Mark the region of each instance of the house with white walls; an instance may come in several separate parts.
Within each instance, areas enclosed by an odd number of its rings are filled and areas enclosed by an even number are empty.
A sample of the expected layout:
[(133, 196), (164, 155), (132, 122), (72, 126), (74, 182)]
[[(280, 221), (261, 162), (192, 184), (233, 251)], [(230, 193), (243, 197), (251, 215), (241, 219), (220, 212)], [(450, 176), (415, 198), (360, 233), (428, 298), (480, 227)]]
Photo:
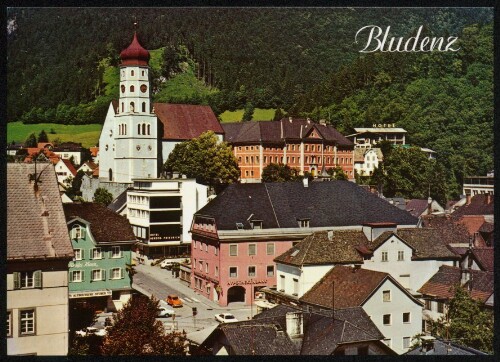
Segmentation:
[(383, 335), (385, 344), (398, 354), (402, 354), (408, 351), (412, 343), (412, 338), (422, 331), (422, 311), (423, 303), (411, 295), (406, 289), (387, 273), (378, 272), (354, 267), (337, 265), (299, 299), (302, 307), (310, 311), (335, 310), (345, 308), (362, 307), (378, 329)]
[(55, 164), (55, 168), (58, 182), (60, 185), (69, 186), (70, 184), (70, 180), (71, 180), (75, 177), (77, 172), (75, 168), (71, 162), (67, 159), (62, 159), (62, 158)]

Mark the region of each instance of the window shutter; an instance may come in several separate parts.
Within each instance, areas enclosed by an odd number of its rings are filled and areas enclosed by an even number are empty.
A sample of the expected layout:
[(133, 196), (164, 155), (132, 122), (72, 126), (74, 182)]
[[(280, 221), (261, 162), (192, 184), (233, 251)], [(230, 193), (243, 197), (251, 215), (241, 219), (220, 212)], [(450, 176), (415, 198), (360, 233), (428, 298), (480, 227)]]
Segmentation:
[(75, 239), (76, 233), (75, 228), (73, 227), (70, 232), (70, 237), (71, 239)]
[(121, 268), (119, 269), (120, 273), (120, 278), (123, 279), (124, 279), (124, 277), (123, 268)]
[(69, 273), (69, 281), (72, 282), (73, 282), (73, 273), (71, 270)]
[(86, 232), (86, 228), (82, 227), (80, 227), (81, 233), (81, 239), (84, 239), (85, 237)]
[(109, 257), (108, 255), (108, 258), (112, 258), (113, 256), (113, 249), (112, 246), (108, 253)]
[(21, 276), (19, 272), (15, 272), (13, 273), (14, 283), (14, 289), (20, 289), (21, 282), (20, 284), (20, 282)]
[(82, 270), (81, 273), (81, 281), (84, 282), (85, 278), (85, 271)]
[(89, 250), (91, 251), (90, 252), (89, 259), (94, 259), (94, 251), (95, 249), (93, 248)]
[(38, 270), (34, 272), (34, 287), (37, 288), (42, 288), (42, 271), (40, 270)]
[(102, 269), (101, 271), (102, 275), (102, 280), (106, 280), (106, 270)]

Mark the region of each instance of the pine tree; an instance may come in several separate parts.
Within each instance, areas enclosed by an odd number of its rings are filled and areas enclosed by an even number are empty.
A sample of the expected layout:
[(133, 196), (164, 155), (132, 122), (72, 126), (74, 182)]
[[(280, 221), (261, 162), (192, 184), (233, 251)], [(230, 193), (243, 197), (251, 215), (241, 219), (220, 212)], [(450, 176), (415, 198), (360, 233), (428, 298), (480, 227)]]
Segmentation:
[(41, 143), (45, 143), (49, 142), (48, 137), (45, 131), (43, 130), (39, 133), (38, 138), (38, 142)]
[(37, 147), (37, 141), (36, 137), (34, 133), (31, 133), (27, 138), (24, 143), (24, 147), (27, 148), (32, 148)]

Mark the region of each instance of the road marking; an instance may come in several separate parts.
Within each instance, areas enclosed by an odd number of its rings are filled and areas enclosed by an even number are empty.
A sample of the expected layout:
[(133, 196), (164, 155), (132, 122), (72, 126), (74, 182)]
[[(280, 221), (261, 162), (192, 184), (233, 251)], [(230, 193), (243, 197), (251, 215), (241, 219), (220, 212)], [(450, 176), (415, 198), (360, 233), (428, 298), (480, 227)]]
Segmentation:
[(182, 300), (189, 302), (193, 302), (192, 301), (190, 298), (186, 297), (180, 299), (184, 299)]
[(198, 300), (193, 297), (190, 298), (195, 302), (201, 302)]

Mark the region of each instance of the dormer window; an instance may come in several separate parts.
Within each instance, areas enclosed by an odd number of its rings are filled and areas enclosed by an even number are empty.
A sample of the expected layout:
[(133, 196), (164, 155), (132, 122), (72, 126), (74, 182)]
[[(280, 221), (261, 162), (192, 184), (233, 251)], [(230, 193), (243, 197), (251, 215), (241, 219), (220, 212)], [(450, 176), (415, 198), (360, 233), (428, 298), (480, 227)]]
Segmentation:
[(239, 230), (243, 229), (244, 227), (243, 223), (237, 222), (236, 224), (236, 228)]
[(262, 229), (262, 220), (252, 220), (251, 223), (253, 229)]
[(310, 226), (310, 219), (298, 219), (298, 224), (300, 228), (309, 228)]
[(75, 225), (72, 229), (71, 233), (71, 237), (74, 239), (83, 239), (84, 237), (84, 233), (85, 229), (80, 225)]

